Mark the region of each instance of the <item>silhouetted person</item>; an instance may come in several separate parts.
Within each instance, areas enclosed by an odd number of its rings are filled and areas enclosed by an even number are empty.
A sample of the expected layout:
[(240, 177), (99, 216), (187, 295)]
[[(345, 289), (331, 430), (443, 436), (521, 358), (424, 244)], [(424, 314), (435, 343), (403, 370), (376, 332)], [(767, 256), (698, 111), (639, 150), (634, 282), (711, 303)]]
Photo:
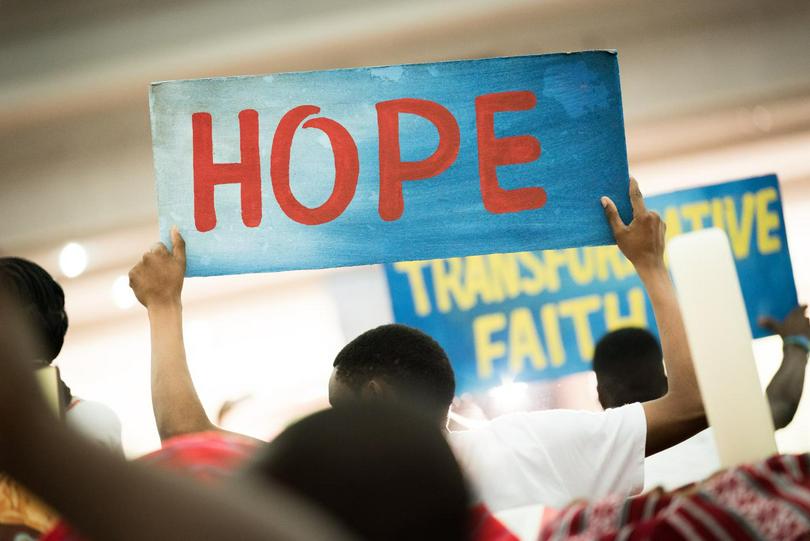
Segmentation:
[(604, 409), (614, 408), (635, 402), (642, 402), (657, 399), (667, 392), (667, 379), (665, 373), (661, 348), (657, 340), (649, 331), (639, 328), (624, 328), (609, 333), (599, 340), (594, 351), (592, 367), (597, 376), (597, 388), (599, 400)]
[[(667, 381), (661, 349), (657, 340), (649, 331), (639, 328), (623, 328), (606, 334), (598, 342), (594, 351), (593, 368), (597, 378), (597, 390), (600, 403), (606, 409), (615, 408), (638, 401), (656, 400), (667, 392)], [(802, 394), (810, 340), (810, 322), (805, 315), (806, 305), (795, 307), (782, 322), (763, 317), (760, 323), (783, 338), (783, 360), (766, 391), (776, 430), (787, 426), (795, 416)], [(720, 466), (711, 430), (705, 430), (692, 438), (645, 460), (645, 488), (649, 489), (659, 485), (671, 489), (702, 479), (715, 472)]]
[[(25, 312), (29, 323), (43, 345), (37, 358), (29, 360), (37, 366), (47, 366), (53, 363), (61, 352), (68, 327), (68, 316), (65, 310), (65, 296), (62, 288), (49, 273), (36, 263), (18, 257), (0, 257), (0, 291), (19, 304)], [(72, 394), (69, 387), (60, 379), (61, 395), (66, 422), (83, 433), (89, 438), (117, 452), (122, 453), (121, 438), (121, 426), (117, 416), (110, 408), (101, 403), (82, 399)]]

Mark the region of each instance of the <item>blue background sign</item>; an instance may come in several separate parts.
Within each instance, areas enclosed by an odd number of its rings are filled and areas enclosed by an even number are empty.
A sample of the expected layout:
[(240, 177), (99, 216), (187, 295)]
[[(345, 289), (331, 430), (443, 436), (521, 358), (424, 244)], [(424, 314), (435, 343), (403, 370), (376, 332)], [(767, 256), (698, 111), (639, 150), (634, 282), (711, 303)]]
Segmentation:
[(150, 102), (161, 236), (168, 242), (170, 226), (177, 224), (187, 241), (189, 276), (328, 267), (535, 249), (604, 244), (612, 240), (597, 197), (612, 196), (625, 218), (631, 214), (627, 194), (627, 165), (617, 57), (614, 51), (590, 52), (254, 76), (153, 83)]
[[(385, 267), (396, 321), (420, 328), (435, 337), (448, 352), (456, 372), (458, 393), (481, 390), (500, 384), (504, 376), (520, 381), (554, 378), (589, 369), (595, 342), (607, 331), (627, 326), (647, 327), (657, 334), (651, 306), (637, 274), (615, 245), (396, 263)], [(798, 303), (783, 219), (778, 180), (772, 175), (647, 197), (647, 207), (660, 213), (667, 224), (667, 237), (707, 227), (720, 227), (727, 232), (735, 259), (752, 332), (756, 339), (770, 334), (757, 324), (758, 317), (768, 315), (781, 319)]]

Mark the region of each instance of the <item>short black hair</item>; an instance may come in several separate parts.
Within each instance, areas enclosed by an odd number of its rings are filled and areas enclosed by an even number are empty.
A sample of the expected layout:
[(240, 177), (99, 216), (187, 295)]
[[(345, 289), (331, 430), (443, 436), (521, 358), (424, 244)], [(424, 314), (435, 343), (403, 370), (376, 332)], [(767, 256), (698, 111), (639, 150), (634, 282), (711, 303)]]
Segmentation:
[(353, 340), (342, 349), (335, 358), (336, 375), (342, 383), (358, 393), (373, 379), (378, 378), (390, 386), (404, 399), (424, 409), (425, 413), (440, 419), (445, 418), (455, 393), (455, 380), (453, 370), (447, 355), (440, 345), (427, 334), (417, 329), (402, 324), (386, 324), (367, 331)]
[(65, 296), (62, 288), (47, 271), (35, 263), (18, 257), (0, 257), (0, 289), (25, 310), (31, 326), (37, 334), (43, 345), (46, 358), (38, 360), (50, 363), (58, 356), (62, 348), (68, 327), (68, 319), (65, 309)]
[(600, 339), (594, 351), (593, 366), (597, 379), (597, 388), (600, 402), (605, 409), (636, 402), (643, 402), (659, 398), (667, 393), (667, 380), (664, 369), (662, 352), (658, 341), (650, 332), (641, 328), (629, 327), (610, 332)]
[(290, 426), (271, 442), (246, 471), (250, 477), (281, 484), (330, 513), (362, 539), (386, 541), (434, 540), (451, 541), (469, 539), (470, 518), (469, 514), (470, 498), (469, 490), (461, 470), (440, 430), (432, 419), (393, 403), (379, 404), (372, 408), (360, 401), (340, 407), (320, 411)]

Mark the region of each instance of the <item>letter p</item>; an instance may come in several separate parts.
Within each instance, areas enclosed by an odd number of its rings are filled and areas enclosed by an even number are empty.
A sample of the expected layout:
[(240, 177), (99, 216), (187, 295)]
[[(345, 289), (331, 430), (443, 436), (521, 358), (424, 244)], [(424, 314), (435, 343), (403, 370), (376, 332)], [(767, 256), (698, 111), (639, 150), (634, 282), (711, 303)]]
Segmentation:
[[(404, 98), (377, 103), (376, 107), (378, 112), (380, 185), (379, 214), (384, 221), (392, 221), (401, 218), (404, 208), (402, 181), (430, 178), (439, 175), (453, 163), (458, 155), (460, 144), (460, 133), (458, 125), (452, 114), (444, 107), (432, 101), (410, 98)], [(423, 160), (415, 162), (402, 162), (400, 152), (399, 113), (407, 113), (420, 116), (428, 120), (438, 129), (439, 141), (437, 148), (431, 156)]]

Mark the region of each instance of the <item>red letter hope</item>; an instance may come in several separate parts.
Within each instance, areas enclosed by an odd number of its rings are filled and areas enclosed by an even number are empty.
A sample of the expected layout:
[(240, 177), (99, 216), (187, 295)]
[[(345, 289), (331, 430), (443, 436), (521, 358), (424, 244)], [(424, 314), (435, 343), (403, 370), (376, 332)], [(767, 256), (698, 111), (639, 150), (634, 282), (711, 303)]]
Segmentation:
[[(438, 175), (453, 163), (457, 156), (460, 145), (460, 134), (458, 125), (452, 114), (444, 107), (432, 101), (408, 98), (379, 102), (376, 106), (378, 113), (380, 186), (379, 213), (383, 220), (390, 221), (400, 218), (404, 208), (402, 189), (402, 181), (423, 179)], [(421, 116), (435, 125), (439, 134), (439, 143), (433, 154), (424, 160), (416, 162), (401, 162), (399, 131), (399, 113), (407, 113)]]
[(239, 113), (240, 135), (241, 163), (213, 164), (212, 118), (209, 113), (192, 113), (193, 149), (194, 206), (195, 226), (202, 233), (214, 228), (217, 222), (214, 204), (214, 187), (218, 184), (241, 183), (241, 203), (243, 223), (248, 227), (255, 227), (259, 225), (262, 217), (261, 184), (258, 138), (258, 113), (254, 110), (244, 110)]
[(303, 128), (313, 127), (321, 130), (329, 137), (334, 156), (335, 174), (334, 188), (328, 200), (317, 208), (310, 208), (303, 205), (296, 199), (291, 190), (289, 173), (290, 155), (293, 136), (300, 123), (308, 116), (319, 112), (320, 108), (310, 105), (301, 105), (286, 113), (279, 122), (273, 140), (271, 152), (271, 180), (276, 198), (283, 212), (294, 221), (307, 225), (317, 225), (331, 221), (340, 216), (350, 203), (355, 193), (359, 171), (359, 161), (357, 147), (349, 132), (339, 122), (326, 118), (315, 118), (304, 122)]
[(536, 105), (536, 96), (531, 91), (515, 91), (478, 96), (475, 101), (478, 138), (479, 170), (482, 197), (485, 208), (492, 213), (506, 213), (541, 208), (546, 202), (547, 197), (544, 188), (528, 187), (506, 190), (499, 185), (496, 168), (500, 165), (526, 163), (538, 159), (541, 153), (540, 143), (535, 137), (526, 135), (496, 138), (494, 131), (494, 116), (495, 112), (529, 110)]

